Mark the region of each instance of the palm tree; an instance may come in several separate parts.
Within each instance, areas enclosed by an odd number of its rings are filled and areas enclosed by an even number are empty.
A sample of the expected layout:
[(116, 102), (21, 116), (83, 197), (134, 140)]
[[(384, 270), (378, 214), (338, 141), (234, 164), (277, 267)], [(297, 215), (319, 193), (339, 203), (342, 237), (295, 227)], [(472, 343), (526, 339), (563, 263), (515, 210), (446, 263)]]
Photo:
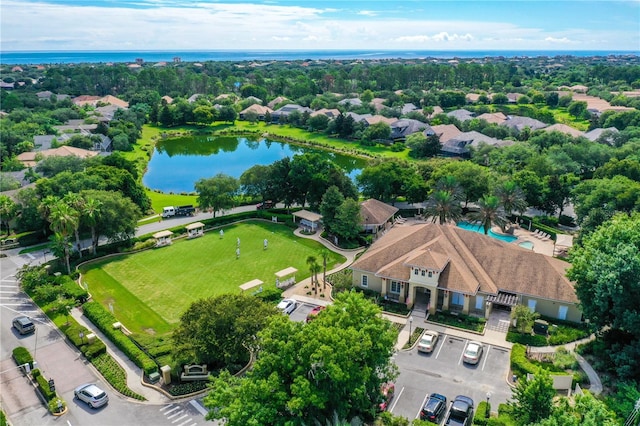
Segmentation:
[(456, 222), (460, 220), (462, 216), (462, 209), (460, 205), (460, 199), (451, 192), (444, 190), (435, 190), (430, 196), (427, 201), (425, 209), (425, 217), (432, 217), (432, 223), (436, 223), (438, 221), (441, 225), (451, 221)]
[[(57, 200), (59, 201), (50, 208), (49, 220), (51, 228), (59, 239), (61, 239), (65, 242), (68, 242), (68, 239), (71, 234), (78, 225), (79, 219), (79, 215), (77, 211), (61, 200)], [(63, 244), (65, 259), (68, 273), (71, 274), (69, 259), (70, 255), (69, 244)]]
[(92, 198), (88, 198), (85, 202), (83, 211), (82, 212), (82, 217), (85, 219), (91, 230), (91, 250), (92, 254), (96, 253), (98, 243), (98, 239), (96, 233), (96, 224), (101, 211), (102, 202), (100, 200)]
[(320, 251), (320, 256), (322, 257), (323, 263), (323, 289), (326, 289), (326, 278), (327, 262), (330, 256), (330, 254), (328, 250), (324, 249)]
[(83, 197), (79, 194), (70, 192), (64, 196), (62, 200), (74, 210), (78, 216), (78, 220), (77, 220), (73, 229), (75, 235), (76, 245), (80, 258), (82, 257), (82, 252), (81, 248), (79, 232), (80, 226), (80, 219), (81, 213), (84, 209), (85, 201)]
[(503, 229), (507, 222), (503, 209), (500, 204), (500, 200), (497, 196), (487, 195), (478, 201), (479, 211), (471, 214), (470, 215), (473, 219), (479, 221), (483, 227), (485, 236), (487, 234), (493, 223), (499, 226)]
[(316, 282), (317, 274), (317, 269), (320, 267), (318, 266), (316, 257), (312, 255), (309, 255), (306, 260), (306, 262), (309, 266), (309, 267), (311, 274), (311, 283), (314, 290), (315, 291), (316, 291), (315, 282)]
[[(49, 195), (43, 198), (38, 208), (40, 213), (45, 222), (50, 223), (50, 218), (51, 212), (55, 205), (59, 202), (59, 198), (52, 195)], [(43, 235), (47, 235), (46, 228), (43, 228)]]
[(523, 192), (514, 181), (508, 180), (498, 186), (495, 191), (495, 195), (498, 197), (507, 217), (511, 216), (514, 211), (521, 214), (528, 208), (527, 203)]
[(457, 199), (462, 200), (464, 199), (464, 194), (462, 189), (460, 185), (455, 177), (451, 175), (446, 176), (439, 179), (435, 186), (435, 190), (439, 190), (446, 191), (454, 195)]

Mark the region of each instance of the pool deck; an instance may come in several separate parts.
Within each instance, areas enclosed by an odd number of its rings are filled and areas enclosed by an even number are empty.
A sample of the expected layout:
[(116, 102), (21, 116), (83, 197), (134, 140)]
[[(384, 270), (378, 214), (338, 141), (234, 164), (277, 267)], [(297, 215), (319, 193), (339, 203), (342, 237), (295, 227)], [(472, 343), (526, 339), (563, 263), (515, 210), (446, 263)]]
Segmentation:
[[(554, 241), (550, 239), (545, 241), (535, 237), (533, 233), (525, 229), (519, 228), (515, 228), (513, 235), (519, 238), (512, 244), (518, 244), (525, 241), (529, 241), (533, 243), (533, 251), (538, 253), (553, 257), (554, 253)], [(496, 227), (492, 230), (497, 233), (501, 233), (500, 228)]]

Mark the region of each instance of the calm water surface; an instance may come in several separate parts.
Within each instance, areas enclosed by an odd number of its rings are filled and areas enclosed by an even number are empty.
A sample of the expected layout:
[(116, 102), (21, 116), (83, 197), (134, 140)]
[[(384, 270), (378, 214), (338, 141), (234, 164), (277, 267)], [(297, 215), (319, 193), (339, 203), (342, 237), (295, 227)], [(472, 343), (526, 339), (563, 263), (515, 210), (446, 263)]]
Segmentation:
[(317, 153), (336, 162), (353, 180), (367, 164), (365, 160), (322, 150), (263, 139), (253, 141), (243, 137), (224, 137), (196, 136), (171, 139), (158, 142), (143, 179), (143, 184), (148, 188), (172, 193), (193, 192), (195, 182), (202, 178), (208, 178), (220, 173), (239, 178), (243, 172), (255, 165), (269, 165), (283, 158), (305, 153)]

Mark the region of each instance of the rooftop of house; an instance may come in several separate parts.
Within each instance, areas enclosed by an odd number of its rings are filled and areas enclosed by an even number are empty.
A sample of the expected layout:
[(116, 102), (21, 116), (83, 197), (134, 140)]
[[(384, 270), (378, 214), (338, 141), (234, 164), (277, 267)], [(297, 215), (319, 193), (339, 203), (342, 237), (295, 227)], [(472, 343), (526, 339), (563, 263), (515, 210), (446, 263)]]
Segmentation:
[(395, 215), (399, 210), (398, 208), (372, 198), (365, 201), (360, 204), (360, 211), (364, 225), (382, 225)]

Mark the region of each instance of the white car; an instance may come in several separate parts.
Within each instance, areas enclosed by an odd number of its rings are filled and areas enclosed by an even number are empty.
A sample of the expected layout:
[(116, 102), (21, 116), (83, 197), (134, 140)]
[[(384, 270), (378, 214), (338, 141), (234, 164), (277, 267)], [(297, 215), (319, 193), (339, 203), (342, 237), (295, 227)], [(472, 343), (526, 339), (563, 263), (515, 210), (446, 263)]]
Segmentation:
[(432, 352), (436, 345), (439, 335), (436, 331), (426, 330), (423, 334), (418, 344), (417, 348), (419, 352), (429, 353)]
[(104, 391), (94, 384), (85, 384), (78, 387), (74, 389), (74, 396), (80, 400), (88, 404), (89, 407), (93, 408), (97, 408), (107, 404), (109, 399), (107, 394)]
[(297, 307), (297, 301), (293, 299), (284, 299), (277, 304), (277, 308), (286, 314), (291, 314)]
[(476, 341), (469, 341), (467, 345), (463, 354), (463, 362), (470, 364), (477, 364), (482, 356), (483, 351), (483, 347), (481, 343)]

